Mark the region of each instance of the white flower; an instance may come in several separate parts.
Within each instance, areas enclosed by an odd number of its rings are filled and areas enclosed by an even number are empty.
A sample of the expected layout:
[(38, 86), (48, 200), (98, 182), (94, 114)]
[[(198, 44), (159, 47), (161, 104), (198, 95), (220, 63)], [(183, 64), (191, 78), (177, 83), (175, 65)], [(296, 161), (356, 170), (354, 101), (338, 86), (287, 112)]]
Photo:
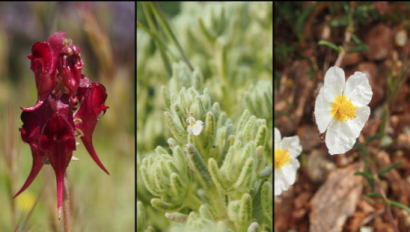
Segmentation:
[(197, 120), (197, 122), (194, 117), (190, 116), (188, 119), (188, 127), (187, 129), (188, 133), (192, 131), (193, 134), (197, 136), (198, 135), (201, 133), (203, 126), (203, 122), (201, 120)]
[(370, 108), (367, 106), (371, 100), (373, 93), (370, 85), (365, 73), (359, 72), (355, 72), (345, 83), (345, 75), (343, 69), (336, 67), (331, 67), (326, 73), (323, 87), (322, 87), (316, 100), (314, 113), (320, 133), (324, 133), (327, 129), (326, 142), (330, 154), (343, 154), (352, 148), (354, 144), (370, 115)]
[(300, 165), (300, 164), (296, 157), (298, 157), (302, 151), (298, 136), (286, 137), (281, 140), (281, 135), (277, 127), (273, 130), (275, 131), (274, 158), (274, 169), (275, 167), (274, 182), (275, 196), (280, 195), (284, 191), (288, 190), (290, 186), (294, 184), (296, 179), (296, 172)]

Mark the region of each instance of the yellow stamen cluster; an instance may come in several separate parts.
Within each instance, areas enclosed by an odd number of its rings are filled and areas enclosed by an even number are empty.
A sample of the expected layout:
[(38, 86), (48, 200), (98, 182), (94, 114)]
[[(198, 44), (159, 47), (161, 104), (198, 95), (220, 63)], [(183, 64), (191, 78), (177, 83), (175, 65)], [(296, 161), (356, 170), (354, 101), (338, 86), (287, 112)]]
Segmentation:
[(274, 154), (274, 168), (276, 169), (280, 169), (285, 165), (289, 164), (291, 160), (291, 158), (288, 153), (288, 149), (284, 150), (280, 149), (275, 149)]
[(347, 98), (343, 95), (339, 96), (337, 96), (332, 104), (331, 110), (331, 114), (336, 120), (341, 121), (346, 121), (357, 117), (356, 112), (357, 106), (354, 106), (351, 100), (347, 100)]

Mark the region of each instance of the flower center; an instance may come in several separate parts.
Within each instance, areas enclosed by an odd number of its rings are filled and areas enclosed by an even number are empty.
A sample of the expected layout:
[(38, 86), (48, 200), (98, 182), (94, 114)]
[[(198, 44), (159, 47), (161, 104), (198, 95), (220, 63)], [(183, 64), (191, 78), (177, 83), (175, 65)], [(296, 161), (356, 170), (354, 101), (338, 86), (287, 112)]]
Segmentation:
[(288, 149), (284, 150), (280, 149), (275, 149), (274, 154), (274, 163), (275, 169), (280, 169), (285, 165), (289, 164), (291, 160), (291, 159), (288, 153)]
[(358, 106), (354, 106), (351, 100), (347, 100), (347, 98), (343, 95), (339, 96), (337, 96), (332, 104), (331, 110), (331, 114), (336, 120), (341, 121), (346, 121), (357, 117), (357, 115), (355, 114), (357, 107)]

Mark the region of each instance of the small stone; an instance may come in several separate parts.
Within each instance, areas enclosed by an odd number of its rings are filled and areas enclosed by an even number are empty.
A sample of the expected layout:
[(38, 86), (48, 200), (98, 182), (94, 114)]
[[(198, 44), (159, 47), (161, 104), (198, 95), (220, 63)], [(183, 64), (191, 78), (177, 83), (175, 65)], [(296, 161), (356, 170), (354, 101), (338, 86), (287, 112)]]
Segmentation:
[(383, 24), (377, 24), (377, 25), (371, 28), (368, 32), (364, 40), (369, 49), (369, 50), (366, 54), (367, 58), (370, 60), (381, 60), (385, 59), (388, 55), (392, 47), (391, 29), (385, 25)]
[(300, 209), (304, 207), (308, 204), (308, 202), (312, 195), (312, 193), (308, 192), (304, 192), (298, 196), (295, 200), (294, 205), (295, 205), (295, 209)]
[(319, 183), (323, 183), (326, 179), (329, 173), (334, 170), (336, 169), (336, 165), (331, 161), (330, 162), (328, 154), (325, 151), (317, 149), (316, 149), (311, 152), (311, 153), (307, 158), (307, 169), (308, 175), (312, 182)]
[(360, 232), (373, 232), (373, 228), (369, 226), (363, 226), (360, 228)]
[(309, 152), (320, 144), (320, 140), (317, 137), (319, 136), (319, 132), (315, 126), (309, 125), (303, 125), (297, 129), (297, 134), (300, 139), (300, 142), (305, 152)]
[(410, 149), (410, 135), (406, 134), (402, 133), (404, 134), (399, 134), (399, 135), (397, 139), (397, 145), (399, 149), (404, 149), (409, 151)]
[[(343, 56), (342, 64), (345, 66), (350, 66), (358, 64), (363, 58), (362, 54), (358, 52), (353, 52), (355, 53), (346, 53), (344, 57)], [(353, 48), (357, 45), (348, 45), (346, 50), (348, 50)]]
[(400, 30), (396, 33), (395, 38), (395, 45), (401, 47), (406, 45), (408, 40), (406, 31), (402, 29), (403, 30)]

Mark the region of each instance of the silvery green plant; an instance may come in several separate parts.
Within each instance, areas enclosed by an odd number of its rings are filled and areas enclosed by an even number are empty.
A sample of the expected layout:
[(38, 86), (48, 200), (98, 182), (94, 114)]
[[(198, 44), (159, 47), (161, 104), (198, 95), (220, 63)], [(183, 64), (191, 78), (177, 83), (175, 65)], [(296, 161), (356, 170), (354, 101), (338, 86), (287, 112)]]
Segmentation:
[[(247, 91), (245, 93), (245, 99), (246, 105), (250, 112), (258, 117), (266, 119), (268, 123), (272, 122), (273, 116), (272, 107), (273, 109), (273, 90), (271, 82), (263, 80), (264, 81), (259, 81)], [(272, 125), (270, 124), (269, 127), (272, 128)]]
[[(270, 81), (260, 80), (253, 86), (249, 90), (245, 92), (245, 100), (247, 109), (249, 109), (251, 113), (258, 117), (266, 119), (267, 124), (268, 128), (268, 132), (269, 138), (272, 138), (273, 118), (273, 89), (272, 85)], [(268, 154), (272, 154), (272, 139), (268, 139), (267, 150)]]
[[(266, 85), (272, 86), (272, 48), (273, 44), (271, 11), (272, 3), (210, 3), (182, 2), (180, 13), (170, 21), (174, 33), (194, 68), (190, 69), (185, 62), (174, 63), (167, 69), (159, 50), (155, 45), (155, 39), (147, 33), (138, 31), (137, 50), (137, 99), (138, 103), (137, 136), (137, 165), (138, 179), (137, 197), (145, 206), (148, 224), (158, 231), (170, 231), (169, 223), (172, 225), (171, 231), (272, 231), (272, 198), (271, 171), (269, 167), (272, 162), (272, 137), (271, 120), (263, 113), (249, 108), (245, 100), (247, 92), (255, 103), (260, 99), (257, 95), (258, 87), (252, 85), (259, 80), (266, 80)], [(180, 147), (191, 177), (185, 185), (189, 192), (180, 191), (196, 197), (200, 200), (196, 204), (186, 205), (176, 211), (152, 208), (151, 200), (155, 198), (161, 200), (167, 206), (178, 203), (178, 199), (169, 194), (153, 194), (146, 187), (141, 172), (144, 158), (155, 157), (176, 163), (174, 151), (176, 146)], [(251, 177), (239, 178), (241, 169), (235, 170), (239, 176), (233, 180), (223, 172), (229, 165), (222, 167), (228, 158), (230, 147), (234, 145), (239, 157), (241, 153), (252, 164)], [(177, 62), (183, 58), (172, 40), (168, 38), (161, 41), (170, 62)], [(263, 149), (254, 144), (261, 125), (268, 126), (268, 131)], [(249, 110), (243, 120), (245, 125), (254, 114), (256, 120), (251, 119), (252, 136), (246, 137), (240, 120), (246, 109)], [(164, 182), (163, 188), (172, 191), (171, 175), (160, 174)], [(152, 170), (154, 166), (160, 166), (155, 159), (148, 170), (148, 181), (155, 181)], [(212, 217), (208, 217), (200, 211), (206, 206)], [(233, 190), (228, 194), (217, 184), (221, 184)], [(180, 170), (174, 173), (184, 179), (184, 173)], [(211, 169), (210, 163), (216, 163), (216, 171)], [(214, 181), (218, 170), (221, 180)], [(265, 166), (257, 171), (259, 165), (265, 162)], [(262, 151), (267, 159), (259, 157)], [(234, 159), (240, 166), (242, 160)], [(242, 151), (250, 149), (250, 155)], [(161, 212), (167, 216), (158, 216), (158, 212)], [(239, 188), (233, 187), (239, 184), (238, 179), (241, 183)], [(267, 120), (264, 124), (262, 119)]]
[(191, 211), (189, 215), (187, 215), (180, 213), (166, 213), (165, 216), (170, 220), (176, 223), (170, 232), (191, 231), (197, 231), (206, 232), (210, 231), (217, 232), (223, 232), (232, 231), (227, 226), (225, 222), (221, 221), (216, 221), (209, 208), (206, 204), (202, 204), (198, 211)]
[[(206, 80), (204, 80), (204, 86), (210, 90), (212, 95), (220, 99), (220, 104), (231, 105), (224, 110), (230, 114), (239, 110), (237, 103), (250, 84), (262, 79), (272, 80), (272, 48), (273, 44), (271, 11), (272, 3), (258, 4), (242, 2), (238, 3), (227, 2), (225, 3), (211, 3), (207, 4), (197, 3), (181, 3), (181, 13), (173, 19), (174, 24), (179, 26), (174, 28), (178, 38), (184, 45), (184, 49), (193, 64), (199, 66)], [(258, 14), (254, 13), (259, 10)]]
[(144, 205), (139, 201), (137, 201), (137, 231), (143, 231), (144, 227), (145, 227), (146, 217), (146, 213)]
[[(268, 164), (265, 157), (264, 149), (268, 136), (268, 130), (265, 119), (259, 119), (245, 110), (237, 125), (233, 125), (232, 120), (221, 110), (218, 102), (212, 103), (211, 98), (206, 88), (201, 92), (194, 87), (187, 88), (182, 87), (177, 95), (171, 94), (165, 99), (167, 109), (164, 113), (164, 119), (173, 137), (168, 140), (169, 149), (159, 146), (155, 149), (156, 155), (150, 155), (142, 160), (141, 173), (145, 186), (155, 197), (151, 199), (151, 203), (154, 208), (167, 213), (167, 217), (174, 221), (185, 224), (187, 228), (195, 229), (215, 226), (225, 231), (246, 231), (250, 228), (256, 232), (259, 225), (251, 224), (258, 219), (269, 228), (271, 217), (269, 211), (272, 201), (267, 195), (271, 189), (271, 185), (265, 184), (272, 174), (272, 168)], [(180, 212), (187, 207), (193, 211), (187, 216)], [(200, 130), (190, 130), (189, 127), (196, 127), (200, 124)], [(164, 88), (164, 93), (169, 92)]]
[(202, 90), (203, 86), (203, 76), (199, 68), (195, 67), (194, 71), (191, 71), (188, 66), (183, 62), (181, 61), (177, 63), (173, 63), (172, 68), (172, 76), (169, 82), (170, 90), (171, 93), (178, 93), (179, 91), (182, 87), (186, 87), (187, 88), (191, 86), (195, 89), (198, 90)]

